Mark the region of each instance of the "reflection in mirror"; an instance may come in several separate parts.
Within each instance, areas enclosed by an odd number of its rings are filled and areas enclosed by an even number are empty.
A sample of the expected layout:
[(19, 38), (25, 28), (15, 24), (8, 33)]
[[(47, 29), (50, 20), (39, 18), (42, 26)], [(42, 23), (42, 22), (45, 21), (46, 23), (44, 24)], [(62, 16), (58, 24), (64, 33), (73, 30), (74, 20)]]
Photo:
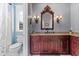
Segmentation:
[[(42, 26), (43, 24), (42, 28), (52, 28), (52, 15), (49, 13), (45, 13), (44, 15), (43, 13), (42, 22)], [(49, 25), (49, 23), (50, 23), (50, 24)]]

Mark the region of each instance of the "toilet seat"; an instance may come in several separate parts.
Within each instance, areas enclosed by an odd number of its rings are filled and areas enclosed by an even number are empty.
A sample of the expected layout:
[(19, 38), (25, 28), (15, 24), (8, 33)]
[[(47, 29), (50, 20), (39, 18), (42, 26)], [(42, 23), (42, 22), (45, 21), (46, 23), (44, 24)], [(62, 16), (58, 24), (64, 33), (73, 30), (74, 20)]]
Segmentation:
[(12, 49), (16, 48), (22, 45), (22, 43), (17, 43), (10, 45), (10, 47), (8, 48)]

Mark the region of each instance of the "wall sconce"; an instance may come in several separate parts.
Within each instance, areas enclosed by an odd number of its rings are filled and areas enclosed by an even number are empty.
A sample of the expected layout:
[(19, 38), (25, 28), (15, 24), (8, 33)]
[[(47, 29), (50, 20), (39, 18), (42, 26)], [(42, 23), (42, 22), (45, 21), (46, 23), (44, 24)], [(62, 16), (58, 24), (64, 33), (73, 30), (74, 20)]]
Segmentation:
[(34, 19), (37, 24), (38, 22), (40, 17), (38, 16), (33, 16), (33, 20)]
[(29, 18), (30, 22), (31, 25), (32, 23), (32, 18)]
[(57, 23), (61, 23), (60, 22), (63, 17), (61, 16), (56, 16), (56, 19)]

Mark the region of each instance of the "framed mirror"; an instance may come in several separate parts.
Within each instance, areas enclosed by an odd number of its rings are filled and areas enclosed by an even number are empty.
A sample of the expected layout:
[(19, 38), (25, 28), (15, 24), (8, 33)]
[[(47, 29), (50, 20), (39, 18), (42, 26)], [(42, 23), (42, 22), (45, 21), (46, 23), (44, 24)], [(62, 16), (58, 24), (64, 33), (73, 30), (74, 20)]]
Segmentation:
[(41, 13), (41, 29), (44, 30), (53, 30), (54, 28), (54, 12), (50, 10), (52, 9), (47, 5)]

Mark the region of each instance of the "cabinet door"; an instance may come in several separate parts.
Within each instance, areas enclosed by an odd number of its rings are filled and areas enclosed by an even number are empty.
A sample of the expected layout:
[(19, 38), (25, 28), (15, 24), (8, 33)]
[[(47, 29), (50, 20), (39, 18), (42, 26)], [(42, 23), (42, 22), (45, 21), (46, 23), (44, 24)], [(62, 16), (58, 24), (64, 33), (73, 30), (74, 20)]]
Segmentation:
[(46, 35), (44, 36), (45, 35), (41, 36), (41, 43), (40, 41), (41, 45), (41, 52), (39, 52), (43, 54), (47, 54), (51, 53), (51, 49), (50, 46), (51, 48), (50, 41), (51, 40), (50, 36), (47, 35), (46, 37)]
[(41, 36), (42, 48), (41, 53), (48, 53), (48, 36)]
[(61, 38), (62, 44), (62, 53), (64, 54), (68, 54), (69, 52), (69, 45), (70, 47), (69, 40), (69, 36), (64, 36), (64, 34)]
[(71, 39), (71, 54), (75, 56), (79, 56), (79, 37), (72, 36)]
[(40, 52), (40, 37), (39, 36), (35, 36), (31, 38), (31, 53), (35, 54), (39, 54)]
[(57, 53), (61, 53), (62, 49), (61, 46), (62, 48), (62, 43), (59, 36), (52, 36), (51, 40), (50, 44), (51, 42), (51, 49), (52, 53), (57, 54)]
[(65, 36), (61, 36), (57, 35), (59, 36), (56, 35), (54, 37), (53, 35), (53, 39), (52, 37), (50, 44), (51, 42), (51, 49), (52, 53), (59, 54), (67, 54), (69, 52), (68, 49), (68, 41), (69, 39)]

